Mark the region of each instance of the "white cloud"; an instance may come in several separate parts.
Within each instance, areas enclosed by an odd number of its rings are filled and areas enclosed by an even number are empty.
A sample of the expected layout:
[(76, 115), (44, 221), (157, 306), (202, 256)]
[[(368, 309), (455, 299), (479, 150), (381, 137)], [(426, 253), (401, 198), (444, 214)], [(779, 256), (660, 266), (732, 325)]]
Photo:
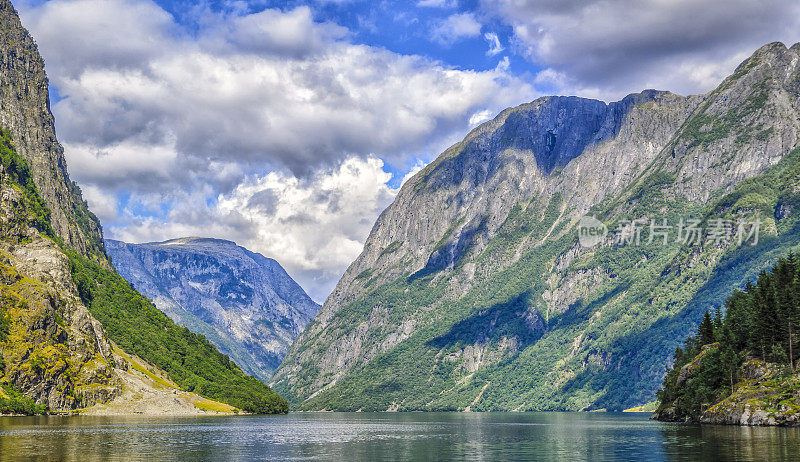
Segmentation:
[[(132, 242), (158, 241), (179, 236), (207, 236), (233, 240), (247, 248), (278, 260), (316, 300), (322, 301), (332, 289), (345, 267), (357, 257), (376, 218), (392, 201), (398, 191), (386, 185), (393, 176), (382, 169), (383, 163), (380, 159), (350, 157), (335, 168), (321, 171), (303, 180), (277, 171), (261, 176), (251, 175), (228, 193), (219, 195), (213, 204), (209, 204), (203, 191), (192, 193), (180, 191), (168, 202), (170, 210), (166, 217), (142, 216), (142, 211), (162, 206), (165, 202), (162, 196), (139, 195), (130, 202), (130, 207), (122, 211), (123, 224), (109, 227), (108, 232), (116, 238)], [(88, 187), (85, 192), (91, 205), (106, 211), (102, 190)]]
[(484, 37), (489, 44), (489, 50), (487, 50), (487, 56), (494, 56), (504, 51), (505, 49), (502, 45), (497, 34), (490, 32), (484, 33)]
[(423, 7), (442, 8), (454, 8), (457, 4), (457, 0), (420, 0), (417, 2), (417, 6)]
[(103, 221), (114, 220), (117, 216), (119, 204), (116, 199), (111, 195), (105, 193), (102, 189), (93, 185), (89, 185), (82, 188), (83, 196), (87, 201), (92, 212)]
[[(322, 299), (357, 252), (379, 212), (394, 196), (376, 156), (398, 165), (413, 165), (420, 152), (430, 157), (467, 131), (472, 113), (489, 108), (493, 111), (534, 98), (533, 86), (508, 74), (504, 67), (482, 72), (451, 69), (438, 62), (351, 43), (348, 32), (335, 24), (315, 22), (309, 9), (267, 10), (254, 15), (205, 13), (203, 24), (197, 32), (188, 34), (154, 3), (146, 0), (53, 0), (21, 9), (24, 24), (31, 30), (47, 63), (47, 72), (61, 99), (52, 106), (71, 173), (101, 216), (109, 237), (138, 242), (197, 235), (231, 239), (282, 262), (317, 299)], [(245, 198), (270, 189), (280, 194), (275, 210)], [(293, 206), (304, 213), (287, 217)]]
[(305, 5), (288, 11), (269, 9), (250, 15), (230, 17), (226, 20), (218, 21), (205, 39), (205, 44), (212, 48), (224, 44), (224, 51), (263, 53), (300, 57), (323, 51), (328, 42), (349, 36), (347, 29), (331, 23), (315, 23), (311, 9)]
[(469, 119), (469, 124), (472, 128), (478, 125), (491, 119), (492, 113), (489, 109), (483, 110), (472, 114)]
[(403, 184), (404, 184), (422, 170), (427, 164), (419, 159), (417, 162), (408, 172), (403, 178), (401, 182), (401, 188)]
[(481, 0), (484, 11), (497, 15), (513, 27), (517, 50), (533, 61), (563, 76), (562, 81), (567, 85), (561, 91), (577, 93), (584, 88), (596, 88), (599, 95), (607, 99), (617, 99), (627, 93), (652, 87), (684, 93), (706, 92), (730, 73), (741, 60), (766, 43), (781, 40), (790, 44), (800, 40), (800, 3), (793, 0), (766, 0), (755, 2), (751, 0), (598, 0), (576, 1), (530, 0)]
[(444, 44), (451, 44), (463, 39), (480, 35), (481, 25), (472, 13), (458, 13), (450, 16), (435, 26), (432, 32), (433, 39)]
[[(497, 109), (529, 99), (534, 93), (531, 86), (500, 69), (484, 72), (457, 71), (420, 57), (399, 55), (379, 48), (355, 45), (344, 40), (337, 25), (313, 23), (307, 7), (288, 11), (267, 10), (251, 16), (220, 18), (194, 42), (163, 25), (163, 15), (154, 14), (157, 26), (148, 25), (139, 11), (158, 8), (138, 0), (55, 0), (25, 12), (24, 19), (37, 38), (48, 65), (48, 73), (63, 99), (54, 105), (61, 141), (105, 149), (126, 142), (147, 146), (174, 146), (178, 166), (171, 171), (179, 182), (186, 162), (212, 160), (242, 162), (261, 169), (288, 168), (300, 176), (337, 162), (351, 154), (362, 156), (375, 152), (394, 163), (439, 145), (435, 142), (466, 126), (468, 116), (475, 107), (490, 104)], [(100, 27), (128, 31), (130, 36), (104, 36), (110, 50), (123, 49), (126, 42), (152, 44), (95, 57), (100, 42), (91, 39), (85, 49), (57, 33), (63, 29), (78, 36)], [(82, 17), (73, 11), (114, 11), (114, 15)], [(461, 35), (473, 20), (466, 17), (468, 26), (454, 26), (453, 33)], [(64, 18), (80, 17), (76, 25), (64, 24)], [(137, 29), (149, 37), (137, 37)], [(102, 181), (98, 176), (83, 180)]]
[(169, 34), (175, 31), (171, 16), (154, 3), (146, 0), (110, 0), (106, 1), (88, 0), (51, 1), (33, 8), (26, 4), (18, 5), (25, 26), (30, 29), (46, 59), (47, 71), (58, 76), (74, 76), (86, 69), (101, 68), (140, 68), (162, 51), (167, 52), (163, 44), (175, 41)]
[(360, 159), (355, 157), (344, 160), (338, 168), (316, 174), (311, 178), (304, 180), (274, 172), (262, 177), (250, 178), (227, 195), (220, 196), (219, 205), (220, 213), (244, 218), (255, 226), (257, 233), (249, 244), (253, 248), (292, 262), (297, 269), (337, 272), (357, 257), (377, 215), (394, 199), (396, 191), (385, 185), (392, 175), (382, 170), (383, 162), (375, 158)]

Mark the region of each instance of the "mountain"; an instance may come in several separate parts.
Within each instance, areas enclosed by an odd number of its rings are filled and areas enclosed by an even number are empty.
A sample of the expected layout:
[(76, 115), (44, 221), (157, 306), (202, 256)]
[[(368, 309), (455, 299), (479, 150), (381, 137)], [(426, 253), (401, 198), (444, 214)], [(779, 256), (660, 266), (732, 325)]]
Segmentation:
[(0, 203), (0, 412), (34, 413), (72, 411), (138, 413), (187, 413), (248, 411), (262, 413), (287, 412), (286, 402), (261, 382), (243, 372), (203, 338), (175, 324), (137, 292), (114, 271), (105, 254), (101, 226), (82, 199), (80, 190), (69, 178), (62, 148), (56, 139), (43, 61), (32, 38), (22, 25), (12, 4), (6, 0), (0, 0)]
[(155, 305), (176, 322), (207, 338), (224, 353), (230, 357), (246, 372), (267, 381), (290, 345), (320, 308), (286, 272), (277, 261), (252, 252), (229, 241), (204, 238), (184, 238), (149, 244), (131, 244), (110, 240), (105, 241), (107, 251), (117, 271), (141, 293), (151, 299)]
[[(359, 257), (352, 263), (321, 310), (290, 349), (273, 379), (272, 386), (300, 409), (359, 410), (563, 410), (622, 409), (653, 401), (675, 347), (694, 329), (707, 308), (721, 304), (729, 291), (800, 244), (797, 215), (800, 168), (797, 143), (800, 132), (800, 47), (773, 43), (760, 48), (710, 93), (686, 97), (650, 89), (610, 104), (576, 97), (547, 97), (507, 110), (467, 135), (403, 185), (395, 200), (379, 217)], [(682, 244), (677, 237), (681, 220), (698, 219), (705, 229), (720, 219), (733, 226), (740, 220), (761, 220), (759, 243), (703, 239)], [(671, 224), (668, 242), (647, 244), (649, 229), (639, 230), (643, 245), (613, 243), (625, 221), (650, 218)], [(616, 233), (594, 246), (581, 246), (577, 225), (597, 222)]]
[(0, 34), (0, 45), (2, 52), (0, 67), (0, 124), (10, 135), (20, 156), (26, 160), (44, 201), (50, 212), (50, 221), (55, 232), (64, 242), (82, 253), (102, 254), (102, 241), (100, 224), (97, 218), (89, 211), (78, 187), (69, 179), (62, 147), (56, 140), (54, 118), (50, 110), (48, 80), (44, 71), (44, 64), (33, 39), (22, 26), (11, 1), (0, 1), (0, 22), (4, 27)]

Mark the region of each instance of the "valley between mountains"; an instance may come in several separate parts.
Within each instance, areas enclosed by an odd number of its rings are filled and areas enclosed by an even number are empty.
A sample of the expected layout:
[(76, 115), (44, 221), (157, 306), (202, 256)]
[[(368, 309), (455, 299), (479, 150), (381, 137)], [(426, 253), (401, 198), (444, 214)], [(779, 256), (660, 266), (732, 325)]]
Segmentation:
[[(0, 0), (0, 353), (0, 413), (185, 414), (285, 413), (289, 411), (566, 411), (621, 410), (654, 402), (672, 362), (682, 367), (701, 360), (674, 352), (697, 328), (707, 311), (724, 306), (731, 294), (800, 246), (800, 44), (769, 43), (757, 50), (710, 93), (686, 96), (649, 88), (612, 103), (570, 96), (549, 96), (508, 109), (475, 129), (403, 184), (393, 203), (378, 217), (362, 250), (321, 307), (280, 266), (281, 255), (262, 256), (227, 240), (205, 237), (182, 237), (155, 243), (128, 243), (104, 238), (101, 224), (69, 177), (63, 149), (56, 139), (43, 60), (9, 0)], [(613, 232), (621, 224), (651, 218), (668, 223), (760, 223), (759, 237), (749, 241), (701, 239), (689, 244), (667, 234), (662, 243), (633, 245), (608, 240), (586, 247), (579, 239), (579, 222), (588, 215)], [(668, 415), (691, 415), (677, 403)], [(693, 344), (689, 352), (699, 355), (705, 345)], [(681, 395), (670, 387), (669, 398)]]

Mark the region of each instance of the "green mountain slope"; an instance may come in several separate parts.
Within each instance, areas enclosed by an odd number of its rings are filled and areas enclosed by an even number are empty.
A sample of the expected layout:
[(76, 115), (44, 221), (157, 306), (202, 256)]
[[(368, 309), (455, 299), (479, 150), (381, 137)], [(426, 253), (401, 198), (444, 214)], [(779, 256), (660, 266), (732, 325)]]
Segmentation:
[(165, 371), (182, 389), (226, 403), (246, 411), (256, 413), (284, 413), (288, 411), (287, 403), (256, 378), (247, 375), (225, 355), (221, 354), (206, 338), (178, 325), (140, 294), (118, 274), (74, 252), (67, 252), (73, 277), (82, 301), (92, 314), (104, 327), (109, 338), (126, 352), (134, 354)]
[[(798, 92), (797, 45), (770, 44), (760, 49), (716, 89), (705, 96), (684, 97), (650, 90), (610, 105), (573, 98), (547, 98), (509, 110), (479, 128), (408, 182), (375, 226), (360, 258), (351, 266), (313, 323), (300, 337), (275, 375), (273, 387), (301, 409), (370, 410), (541, 410), (622, 409), (652, 401), (678, 340), (694, 329), (706, 308), (721, 304), (731, 289), (800, 243), (793, 206), (797, 189)], [(700, 219), (706, 228), (718, 220), (762, 220), (758, 245), (701, 241), (695, 245), (679, 244), (674, 227), (667, 245), (615, 245), (609, 242), (588, 249), (579, 245), (576, 225), (583, 215), (593, 215), (613, 229), (625, 220), (652, 217), (676, 225), (683, 219)], [(649, 229), (641, 229), (642, 241), (649, 240)]]

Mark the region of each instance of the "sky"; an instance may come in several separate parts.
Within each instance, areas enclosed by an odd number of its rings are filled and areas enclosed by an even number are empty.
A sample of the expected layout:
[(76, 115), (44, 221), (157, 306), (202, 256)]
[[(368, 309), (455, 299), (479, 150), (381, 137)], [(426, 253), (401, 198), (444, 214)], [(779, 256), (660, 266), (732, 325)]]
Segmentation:
[(650, 87), (687, 94), (708, 92), (758, 47), (773, 41), (800, 42), (800, 3), (795, 0), (325, 0), (300, 1), (64, 0), (18, 0), (15, 4), (45, 59), (59, 140), (64, 145), (69, 171), (103, 224), (106, 237), (137, 243), (189, 236), (225, 238), (279, 261), (316, 301), (322, 302), (360, 251), (378, 215), (390, 204), (404, 181), (473, 128), (503, 110), (549, 94), (575, 95), (613, 101)]

